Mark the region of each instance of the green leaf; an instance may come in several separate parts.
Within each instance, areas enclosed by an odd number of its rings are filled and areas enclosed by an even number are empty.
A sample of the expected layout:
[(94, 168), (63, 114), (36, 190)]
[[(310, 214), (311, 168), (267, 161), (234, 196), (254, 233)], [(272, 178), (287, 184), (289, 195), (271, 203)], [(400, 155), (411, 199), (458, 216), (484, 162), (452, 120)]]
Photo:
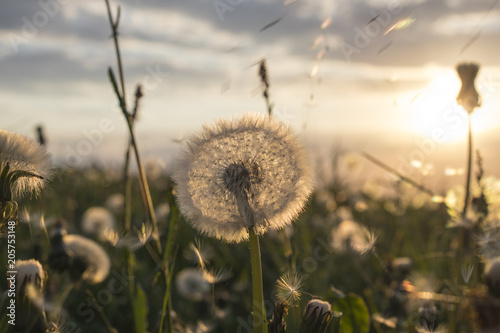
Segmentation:
[(134, 312), (134, 319), (135, 323), (136, 333), (147, 333), (147, 316), (148, 312), (147, 301), (144, 291), (140, 285), (137, 285), (136, 292), (136, 296), (134, 300), (133, 308)]
[(333, 305), (333, 310), (342, 312), (342, 317), (340, 323), (340, 333), (368, 333), (370, 328), (370, 317), (368, 308), (362, 298), (355, 294), (350, 293), (344, 298), (336, 298)]

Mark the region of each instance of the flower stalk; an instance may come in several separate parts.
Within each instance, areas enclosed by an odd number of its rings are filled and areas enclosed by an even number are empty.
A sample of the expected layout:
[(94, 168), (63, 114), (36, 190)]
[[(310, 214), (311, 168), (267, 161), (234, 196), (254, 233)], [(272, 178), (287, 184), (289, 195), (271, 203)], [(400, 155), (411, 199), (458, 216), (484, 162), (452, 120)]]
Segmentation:
[(262, 271), (261, 264), (260, 246), (258, 237), (253, 228), (249, 228), (249, 234), (251, 258), (252, 274), (253, 303), (253, 323), (254, 333), (267, 333), (268, 331), (267, 321), (263, 295)]

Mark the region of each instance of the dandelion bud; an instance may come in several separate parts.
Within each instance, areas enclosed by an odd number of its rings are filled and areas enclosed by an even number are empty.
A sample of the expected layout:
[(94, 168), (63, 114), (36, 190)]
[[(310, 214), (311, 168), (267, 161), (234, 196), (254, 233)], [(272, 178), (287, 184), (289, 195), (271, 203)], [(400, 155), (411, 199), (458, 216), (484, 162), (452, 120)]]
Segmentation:
[(298, 333), (324, 333), (333, 317), (333, 313), (331, 309), (331, 305), (329, 303), (319, 300), (311, 300), (306, 307)]
[(476, 89), (474, 81), (479, 70), (479, 65), (472, 63), (463, 63), (458, 65), (456, 69), (461, 80), (462, 84), (461, 89), (457, 97), (457, 103), (460, 105), (470, 114), (474, 111), (475, 108), (481, 105), (480, 97)]
[(489, 294), (495, 297), (500, 298), (500, 256), (487, 263), (485, 270), (485, 281), (488, 287)]

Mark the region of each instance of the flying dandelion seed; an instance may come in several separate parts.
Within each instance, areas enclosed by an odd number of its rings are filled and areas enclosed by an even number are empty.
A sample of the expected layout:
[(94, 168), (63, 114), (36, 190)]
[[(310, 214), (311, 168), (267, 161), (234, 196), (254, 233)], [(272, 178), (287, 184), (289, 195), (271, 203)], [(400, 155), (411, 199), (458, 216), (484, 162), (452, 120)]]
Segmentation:
[(301, 296), (301, 290), (303, 283), (302, 278), (299, 274), (290, 272), (282, 276), (276, 283), (276, 293), (279, 299), (282, 299), (290, 303), (292, 303), (299, 300)]
[(203, 242), (198, 239), (196, 239), (194, 243), (190, 243), (189, 246), (190, 250), (188, 257), (190, 259), (197, 263), (200, 267), (200, 268), (204, 269), (206, 266), (209, 260), (212, 255), (212, 251), (211, 248), (207, 247)]
[(332, 247), (337, 251), (343, 253), (351, 251), (358, 254), (363, 255), (373, 250), (378, 237), (375, 232), (371, 232), (368, 228), (353, 221), (349, 220), (345, 220), (338, 225), (338, 227), (332, 230)]
[(221, 120), (213, 126), (205, 126), (202, 132), (190, 139), (173, 177), (176, 183), (177, 199), (181, 211), (191, 225), (203, 234), (229, 242), (239, 242), (248, 238), (248, 228), (253, 227), (257, 234), (262, 234), (268, 229), (280, 229), (289, 224), (300, 212), (312, 189), (310, 173), (303, 149), (287, 126), (272, 118), (255, 115), (246, 115), (233, 121)]
[(330, 17), (326, 19), (322, 22), (322, 23), (320, 27), (321, 30), (323, 30), (327, 28), (331, 23), (331, 21), (332, 21)]
[(400, 20), (390, 27), (384, 34), (385, 37), (388, 33), (389, 33), (394, 30), (400, 30), (408, 28), (410, 25), (414, 23), (416, 19), (412, 16), (409, 16), (405, 18)]
[(232, 274), (230, 270), (226, 268), (223, 267), (219, 269), (213, 269), (215, 268), (209, 269), (203, 269), (202, 272), (203, 277), (208, 283), (213, 284), (225, 281), (230, 278)]
[(46, 180), (50, 177), (51, 173), (50, 154), (46, 152), (44, 147), (28, 138), (8, 131), (0, 130), (0, 202), (11, 201), (13, 196), (21, 196), (30, 193), (38, 195), (45, 184)]

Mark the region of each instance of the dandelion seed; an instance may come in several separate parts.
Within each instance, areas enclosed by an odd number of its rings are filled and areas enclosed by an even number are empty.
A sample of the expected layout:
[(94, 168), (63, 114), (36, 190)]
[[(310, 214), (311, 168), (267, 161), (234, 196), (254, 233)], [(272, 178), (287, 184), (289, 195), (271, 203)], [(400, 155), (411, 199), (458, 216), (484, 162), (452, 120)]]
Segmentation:
[(51, 176), (50, 154), (47, 153), (44, 147), (28, 138), (15, 133), (0, 130), (0, 202), (12, 201), (12, 196), (21, 196), (30, 193), (38, 195), (44, 186), (46, 181)]
[(190, 252), (188, 257), (199, 265), (201, 269), (205, 268), (208, 261), (212, 255), (212, 251), (211, 248), (207, 247), (198, 239), (196, 239), (194, 243), (190, 243), (189, 246), (191, 251)]
[(82, 221), (82, 229), (85, 234), (93, 236), (102, 241), (107, 240), (103, 232), (107, 229), (113, 229), (115, 225), (115, 220), (111, 213), (106, 209), (102, 207), (91, 207), (86, 210), (83, 216)]
[(298, 273), (289, 272), (281, 277), (276, 283), (276, 293), (279, 299), (282, 299), (290, 303), (292, 303), (299, 300), (301, 296), (301, 290), (303, 283), (302, 278)]
[(206, 269), (206, 268), (202, 270), (203, 277), (208, 283), (213, 284), (225, 281), (230, 278), (232, 274), (230, 270), (223, 267), (219, 269)]
[(153, 228), (151, 224), (143, 223), (140, 230), (134, 228), (133, 232), (127, 234), (119, 239), (116, 246), (121, 247), (127, 247), (130, 251), (134, 252), (143, 247), (146, 243), (151, 237), (153, 232)]
[(176, 280), (176, 285), (178, 293), (187, 299), (194, 301), (200, 301), (207, 295), (210, 290), (210, 284), (205, 280), (201, 271), (197, 269), (191, 268), (187, 268), (178, 273)]
[(412, 16), (409, 16), (405, 18), (398, 21), (387, 30), (384, 34), (385, 37), (390, 31), (397, 30), (405, 29), (415, 22), (416, 19)]
[(343, 253), (352, 251), (358, 254), (363, 255), (373, 250), (378, 237), (375, 232), (372, 232), (364, 226), (350, 220), (345, 220), (338, 225), (338, 227), (332, 230), (332, 247), (337, 251)]
[(173, 177), (176, 183), (177, 199), (181, 211), (192, 226), (202, 233), (229, 242), (239, 242), (248, 238), (248, 228), (253, 227), (257, 234), (262, 234), (268, 229), (280, 229), (289, 224), (303, 208), (304, 204), (312, 189), (310, 172), (303, 151), (296, 138), (285, 125), (272, 118), (254, 115), (247, 115), (232, 121), (221, 120), (213, 126), (205, 126), (203, 131), (189, 140), (188, 147), (180, 161)]

